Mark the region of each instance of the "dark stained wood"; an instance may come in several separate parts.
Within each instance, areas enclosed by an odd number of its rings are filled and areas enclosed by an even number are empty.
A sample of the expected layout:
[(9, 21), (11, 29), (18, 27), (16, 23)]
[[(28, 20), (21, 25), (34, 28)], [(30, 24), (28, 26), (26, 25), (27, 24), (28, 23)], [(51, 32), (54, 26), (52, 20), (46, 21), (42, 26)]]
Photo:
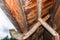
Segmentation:
[(55, 25), (56, 23), (56, 29), (57, 27), (56, 31), (60, 34), (60, 4), (55, 15), (54, 20)]

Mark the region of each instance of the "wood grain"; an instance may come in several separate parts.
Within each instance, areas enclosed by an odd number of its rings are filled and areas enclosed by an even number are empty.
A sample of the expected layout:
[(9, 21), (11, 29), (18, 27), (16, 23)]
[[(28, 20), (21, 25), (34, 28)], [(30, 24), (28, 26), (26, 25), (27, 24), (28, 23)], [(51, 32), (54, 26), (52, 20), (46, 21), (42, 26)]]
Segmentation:
[(18, 23), (20, 27), (18, 27), (22, 30), (21, 31), (25, 33), (26, 31), (27, 33), (26, 25), (24, 23), (24, 18), (22, 14), (22, 11), (19, 4), (18, 0), (4, 0), (5, 3), (8, 8), (11, 12), (11, 13)]

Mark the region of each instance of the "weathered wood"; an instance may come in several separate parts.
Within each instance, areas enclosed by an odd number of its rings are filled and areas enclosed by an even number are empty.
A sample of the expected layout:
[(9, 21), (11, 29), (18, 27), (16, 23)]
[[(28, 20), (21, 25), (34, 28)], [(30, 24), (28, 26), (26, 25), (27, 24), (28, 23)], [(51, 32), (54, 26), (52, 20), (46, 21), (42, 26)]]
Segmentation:
[[(37, 16), (36, 18), (37, 14), (34, 12), (35, 10), (31, 12), (33, 12), (35, 13), (32, 13), (28, 14), (27, 20), (28, 19), (32, 19), (27, 22), (30, 24), (32, 24), (35, 20), (36, 22)], [(46, 12), (54, 5), (50, 5), (50, 6), (42, 10), (42, 16), (43, 16), (48, 13)], [(31, 14), (33, 16), (28, 16)]]
[[(22, 7), (25, 12), (25, 13), (22, 13), (21, 6), (20, 6), (20, 3), (18, 2), (18, 0), (4, 0), (5, 1), (5, 3), (8, 8), (11, 11), (11, 13), (19, 25), (20, 27), (19, 27), (23, 33), (26, 33), (28, 30), (27, 31), (26, 24), (25, 24), (24, 19), (25, 19), (25, 16), (23, 15), (24, 14), (26, 15), (26, 19), (28, 23), (27, 24), (30, 24), (28, 25), (28, 29), (30, 29), (33, 28), (34, 25), (36, 26), (35, 24), (37, 22), (37, 3), (36, 3), (36, 0), (31, 0), (31, 2), (29, 2), (29, 4), (27, 5), (24, 4), (24, 5), (22, 5)], [(49, 9), (53, 6), (53, 3), (54, 3), (53, 0), (44, 0), (43, 5), (42, 5), (42, 16), (44, 18), (45, 21), (47, 19), (48, 20), (48, 17), (45, 18), (45, 16), (44, 15), (49, 14)], [(32, 40), (39, 40), (41, 35), (43, 34), (44, 31), (44, 29), (38, 26), (39, 28), (38, 29), (37, 28), (35, 33), (32, 33), (31, 37), (30, 36), (28, 36), (29, 37), (28, 40), (31, 40), (32, 39)], [(26, 0), (22, 0), (23, 1), (23, 3), (25, 3)], [(30, 32), (25, 35), (30, 35)], [(37, 23), (37, 25), (42, 25), (40, 23), (39, 24)], [(34, 31), (35, 29), (33, 30)], [(42, 33), (40, 34), (40, 33)], [(29, 0), (30, 1), (30, 0)], [(43, 16), (44, 16), (44, 17)], [(30, 28), (29, 28), (30, 27)], [(40, 28), (41, 28), (41, 29)], [(40, 29), (40, 30), (39, 30)], [(38, 35), (37, 35), (38, 34)], [(33, 38), (34, 37), (34, 38)]]
[(54, 23), (55, 23), (57, 27), (56, 26), (57, 29), (56, 30), (60, 35), (60, 30), (59, 32), (60, 28), (60, 4), (55, 15), (54, 19)]
[[(29, 19), (28, 22), (30, 24), (32, 24), (33, 21), (36, 20), (36, 15), (35, 14), (31, 16), (29, 16), (31, 17), (27, 19)], [(42, 17), (49, 12), (47, 11), (46, 10), (44, 14), (44, 12), (42, 13)], [(35, 15), (35, 16), (34, 17), (34, 15)], [(34, 20), (34, 18), (35, 18), (35, 19)]]
[(13, 1), (15, 0), (4, 0), (5, 3), (8, 8), (11, 12), (13, 16), (16, 20), (18, 23), (22, 32), (27, 32), (27, 30), (26, 26), (24, 22), (24, 19), (21, 8), (20, 7), (18, 0)]
[[(30, 4), (29, 5), (24, 7), (25, 10), (31, 9), (37, 6), (37, 4), (38, 3), (34, 2)], [(54, 1), (48, 2), (50, 1), (46, 1), (49, 3), (43, 3), (42, 9), (43, 8), (44, 8), (54, 3), (52, 2)]]
[[(23, 39), (25, 39), (29, 37), (32, 33), (34, 33), (37, 28), (41, 25), (40, 22), (36, 22), (38, 23), (34, 24), (33, 28), (28, 32), (24, 35)], [(43, 18), (44, 21), (48, 20), (50, 17), (49, 13), (45, 18)]]

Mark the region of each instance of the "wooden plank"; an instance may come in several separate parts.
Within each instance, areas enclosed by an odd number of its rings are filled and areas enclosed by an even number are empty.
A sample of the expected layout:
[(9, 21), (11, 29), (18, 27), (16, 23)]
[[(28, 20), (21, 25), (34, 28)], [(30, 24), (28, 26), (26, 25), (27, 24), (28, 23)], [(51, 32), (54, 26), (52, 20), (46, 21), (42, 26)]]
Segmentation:
[(4, 0), (5, 3), (8, 8), (11, 12), (11, 13), (18, 23), (22, 32), (24, 33), (27, 32), (26, 24), (24, 22), (24, 18), (22, 14), (22, 11), (19, 4), (18, 0), (13, 1), (15, 0)]
[[(25, 39), (32, 35), (36, 30), (39, 26), (41, 26), (40, 22), (36, 22), (38, 23), (34, 24), (33, 28), (29, 29), (31, 30), (25, 34), (24, 35), (23, 39)], [(50, 17), (49, 13), (45, 18), (43, 18), (44, 21), (48, 20)]]
[[(31, 15), (30, 18), (28, 21), (29, 24), (32, 24), (35, 20), (36, 22), (37, 17), (36, 19), (36, 15), (34, 16), (33, 14), (33, 18)], [(43, 16), (49, 12), (47, 10), (46, 12), (41, 15)]]
[(54, 20), (55, 23), (57, 27), (56, 27), (58, 31), (60, 28), (60, 4), (55, 15)]
[[(35, 12), (35, 11), (36, 10), (32, 11), (32, 13), (27, 16), (28, 22), (30, 24), (32, 24), (35, 20), (36, 22), (37, 17), (35, 16), (37, 16)], [(47, 15), (47, 12), (49, 9), (50, 8), (54, 5), (50, 5), (50, 6), (42, 10), (42, 15), (43, 17), (46, 13)], [(31, 17), (31, 15), (32, 15), (32, 16)]]
[[(33, 11), (31, 12), (27, 15), (27, 20), (28, 20), (35, 17), (36, 15), (37, 17), (37, 14), (35, 10), (31, 10)], [(43, 16), (48, 13), (48, 10), (46, 10), (42, 12), (42, 16)]]
[[(38, 3), (34, 2), (30, 4), (29, 5), (24, 7), (25, 10), (31, 9), (37, 6), (37, 4)], [(47, 3), (43, 3), (42, 9), (43, 8), (44, 8), (49, 5), (53, 4), (53, 1), (48, 1)]]

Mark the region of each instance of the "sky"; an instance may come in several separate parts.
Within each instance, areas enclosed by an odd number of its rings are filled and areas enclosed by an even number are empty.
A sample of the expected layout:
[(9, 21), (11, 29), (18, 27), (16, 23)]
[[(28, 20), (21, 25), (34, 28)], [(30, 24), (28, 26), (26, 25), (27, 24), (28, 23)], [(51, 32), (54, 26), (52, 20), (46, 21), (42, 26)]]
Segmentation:
[(13, 25), (5, 14), (1, 8), (0, 9), (0, 40), (8, 35), (10, 39), (10, 37), (11, 37), (9, 33), (9, 29), (15, 29), (14, 25)]

